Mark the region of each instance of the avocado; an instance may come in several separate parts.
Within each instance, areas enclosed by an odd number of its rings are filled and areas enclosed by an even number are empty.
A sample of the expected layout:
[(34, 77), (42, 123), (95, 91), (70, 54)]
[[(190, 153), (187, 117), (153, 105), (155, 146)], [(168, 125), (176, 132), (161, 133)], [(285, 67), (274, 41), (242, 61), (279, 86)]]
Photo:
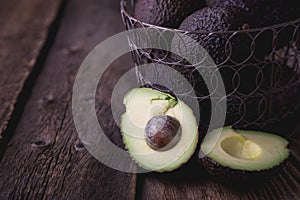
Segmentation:
[[(248, 17), (251, 21), (252, 26), (249, 28), (258, 28), (271, 26), (286, 22), (300, 17), (300, 8), (298, 0), (275, 0), (277, 1), (269, 0), (216, 0), (215, 5), (222, 6), (226, 6), (230, 5), (239, 7), (243, 9), (247, 12)], [(296, 28), (292, 26), (279, 27), (281, 28), (268, 29), (261, 31), (255, 31), (250, 33), (255, 40), (255, 51), (253, 56), (260, 60), (261, 60), (266, 56), (271, 53), (273, 48), (278, 49), (282, 48), (283, 46), (288, 45), (291, 40), (293, 40), (293, 34)], [(276, 42), (274, 45), (274, 40)]]
[(243, 115), (246, 109), (245, 108), (243, 102), (243, 100), (237, 96), (235, 96), (231, 95), (227, 97), (227, 105), (226, 116), (225, 125), (236, 125), (240, 124), (243, 118)]
[(297, 0), (276, 0), (278, 1), (270, 0), (216, 0), (215, 5), (230, 5), (239, 7), (244, 9), (249, 12), (249, 14), (254, 18), (252, 18), (255, 22), (255, 28), (270, 26), (281, 23), (298, 18), (300, 15), (299, 11), (300, 8)]
[[(224, 34), (223, 31), (238, 30), (243, 29), (244, 25), (250, 23), (246, 16), (247, 13), (241, 8), (229, 5), (227, 6), (215, 6), (202, 8), (201, 10), (195, 12), (184, 20), (179, 29), (190, 31), (187, 35), (204, 48), (214, 61), (219, 67), (220, 72), (223, 79), (226, 92), (230, 94), (234, 89), (231, 84), (235, 74), (236, 74), (236, 70), (231, 67), (233, 63), (229, 60), (227, 60), (228, 57), (227, 53), (231, 53), (231, 60), (238, 62), (245, 60), (249, 55), (251, 41), (246, 39), (243, 35), (239, 34), (231, 38), (231, 46), (232, 52), (227, 52), (229, 48), (228, 44), (230, 34)], [(208, 127), (210, 122), (211, 110), (211, 103), (208, 89), (201, 75), (194, 69), (189, 69), (187, 61), (183, 60), (176, 55), (171, 55), (171, 62), (180, 62), (182, 66), (172, 66), (182, 73), (184, 71), (189, 72), (185, 76), (191, 83), (199, 100), (199, 106), (201, 111), (200, 122), (202, 127)], [(175, 35), (172, 42), (172, 48), (174, 52), (181, 52), (181, 46), (189, 46), (189, 44), (181, 45), (182, 39)], [(197, 51), (192, 51), (190, 56), (197, 59), (198, 55), (192, 55)], [(236, 116), (233, 121), (239, 120)], [(228, 63), (228, 67), (223, 65)], [(198, 33), (193, 33), (193, 31), (200, 32)]]
[(236, 6), (241, 8), (245, 10), (250, 12), (250, 13), (254, 12), (262, 6), (265, 5), (266, 0), (215, 0), (215, 4), (213, 5), (220, 5), (218, 6), (224, 5), (222, 6), (227, 5)]
[[(300, 7), (294, 2), (297, 0), (282, 1), (284, 0), (275, 1), (253, 0), (255, 1), (245, 0), (218, 0), (216, 3), (209, 7), (202, 8), (185, 19), (178, 29), (199, 32), (197, 33), (188, 33), (194, 40), (198, 42), (202, 47), (206, 49), (217, 65), (222, 64), (226, 64), (237, 65), (246, 62), (260, 62), (268, 58), (274, 49), (278, 50), (289, 44), (293, 39), (293, 34), (297, 28), (290, 26), (260, 30), (253, 30), (250, 32), (235, 32), (226, 33), (226, 31), (235, 31), (265, 27), (281, 23), (300, 17)], [(175, 41), (174, 47), (178, 46), (177, 42)]]
[(134, 16), (139, 20), (146, 23), (170, 28), (178, 28), (181, 22), (189, 15), (199, 9), (205, 6), (205, 0), (138, 0), (135, 6)]
[(281, 165), (282, 165), (289, 155), (288, 144), (287, 140), (279, 136), (269, 133), (256, 131), (238, 130), (234, 130), (230, 127), (226, 127), (222, 129), (217, 129), (207, 134), (201, 146), (201, 152), (202, 158), (199, 160), (202, 165), (210, 174), (233, 179), (243, 178), (242, 179), (250, 178), (256, 177), (261, 175), (268, 171), (271, 172), (276, 169)]
[[(250, 40), (242, 34), (238, 34), (230, 38), (230, 34), (225, 34), (220, 32), (236, 30), (242, 30), (248, 27), (248, 26), (252, 26), (247, 16), (247, 12), (243, 9), (236, 6), (227, 5), (225, 6), (215, 6), (202, 8), (186, 18), (182, 23), (178, 29), (189, 31), (188, 35), (202, 46), (209, 54), (217, 65), (227, 63), (227, 58), (229, 57), (235, 62), (241, 62), (245, 60), (249, 55), (250, 48), (251, 44)], [(174, 37), (172, 44), (172, 48), (176, 49), (180, 47), (180, 38)], [(195, 31), (203, 33), (191, 33)]]
[[(188, 161), (194, 153), (198, 140), (198, 125), (192, 110), (182, 101), (166, 93), (150, 88), (136, 88), (129, 91), (125, 96), (123, 102), (126, 108), (126, 112), (121, 116), (121, 131), (124, 143), (132, 158), (142, 167), (148, 170), (160, 172), (169, 171), (176, 169)], [(168, 145), (169, 141), (173, 144)]]

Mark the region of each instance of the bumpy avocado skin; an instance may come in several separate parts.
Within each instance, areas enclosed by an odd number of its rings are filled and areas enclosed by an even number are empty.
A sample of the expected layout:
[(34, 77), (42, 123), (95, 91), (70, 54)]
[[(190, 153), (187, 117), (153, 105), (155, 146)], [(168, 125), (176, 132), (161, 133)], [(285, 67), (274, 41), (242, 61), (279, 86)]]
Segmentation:
[(250, 21), (247, 17), (245, 10), (235, 6), (227, 5), (225, 6), (220, 6), (206, 7), (194, 13), (185, 19), (180, 26), (179, 29), (190, 31), (207, 32), (206, 34), (194, 34), (190, 33), (189, 36), (199, 43), (202, 47), (206, 49), (215, 62), (216, 64), (220, 64), (227, 60), (228, 54), (232, 54), (232, 59), (238, 62), (243, 60), (247, 56), (244, 54), (248, 54), (249, 50), (243, 48), (243, 37), (238, 36), (233, 38), (230, 42), (231, 44), (232, 52), (229, 52), (229, 44), (227, 43), (229, 39), (228, 35), (222, 34), (217, 33), (209, 34), (207, 33), (213, 32), (227, 31), (234, 30), (242, 30), (245, 24), (249, 25)]
[(227, 109), (225, 125), (231, 125), (236, 123), (240, 121), (241, 119), (241, 112), (242, 114), (244, 109), (242, 105), (242, 100), (238, 98), (235, 98), (231, 96), (230, 95), (227, 99)]
[[(256, 61), (250, 60), (254, 62), (250, 64), (246, 63), (233, 67), (229, 60), (219, 67), (227, 95), (227, 111), (225, 125), (231, 125), (240, 128), (246, 128), (253, 127), (261, 130), (274, 132), (285, 136), (292, 134), (294, 127), (295, 129), (293, 120), (289, 120), (292, 115), (281, 117), (282, 114), (295, 112), (294, 106), (300, 97), (300, 86), (297, 80), (297, 74), (288, 66), (281, 66), (277, 63), (268, 62), (258, 63)], [(224, 10), (229, 10), (236, 7), (230, 6), (226, 9), (226, 5), (224, 8), (217, 7), (205, 8), (195, 13), (189, 17), (182, 23), (181, 28), (193, 31), (210, 31), (229, 30), (225, 27), (232, 27), (233, 23), (227, 25), (221, 21), (216, 17), (209, 22), (210, 16), (222, 16), (222, 14), (216, 14), (217, 12), (209, 13), (213, 10)], [(217, 64), (223, 63), (226, 58), (224, 49), (226, 44), (226, 39), (217, 34), (208, 35), (202, 34), (190, 34), (191, 37), (197, 41), (207, 50)], [(201, 121), (205, 125), (209, 124), (209, 120), (211, 115), (210, 100), (202, 100), (204, 96), (208, 96), (208, 90), (200, 74), (194, 72), (192, 81), (196, 93), (200, 100)], [(248, 54), (249, 48), (243, 48), (247, 46), (242, 34), (235, 39), (232, 47), (237, 50), (234, 56), (235, 60), (240, 60)], [(264, 33), (256, 41), (255, 45), (258, 50), (255, 50), (254, 56), (262, 58), (266, 55), (270, 46), (266, 45), (266, 34)], [(238, 23), (233, 27), (237, 27), (244, 23)], [(227, 19), (235, 20), (228, 16)], [(279, 120), (267, 120), (271, 118)], [(262, 126), (254, 126), (259, 123)], [(228, 15), (233, 17), (232, 13)], [(282, 124), (286, 125), (284, 129)]]
[(266, 0), (216, 0), (215, 3), (215, 5), (230, 5), (240, 7), (246, 10), (247, 11), (254, 12), (252, 11), (257, 9), (264, 4)]
[[(227, 37), (219, 33), (209, 34), (208, 33), (211, 32), (237, 30), (242, 29), (243, 25), (249, 23), (244, 10), (238, 7), (228, 5), (230, 6), (220, 6), (206, 7), (194, 13), (185, 19), (179, 29), (191, 31), (209, 32), (205, 34), (187, 34), (193, 39), (201, 45), (209, 54), (217, 65), (224, 63), (228, 63), (227, 58)], [(191, 70), (183, 69), (179, 67), (178, 71), (193, 71), (193, 73), (188, 73), (187, 78), (192, 76), (193, 78), (191, 81), (197, 97), (200, 97), (199, 104), (201, 112), (200, 120), (201, 126), (199, 127), (208, 127), (211, 115), (211, 103), (207, 86), (200, 74), (195, 70)], [(231, 40), (233, 53), (232, 59), (236, 61), (240, 61), (246, 58), (249, 50), (242, 45), (241, 44), (245, 43), (242, 36), (237, 36)], [(225, 69), (226, 70), (220, 70), (222, 77), (227, 82), (224, 82), (226, 91), (230, 90), (233, 73), (229, 70)], [(177, 38), (174, 38), (172, 44), (172, 48), (178, 48), (180, 41), (176, 41)], [(174, 55), (172, 60), (179, 60)]]
[(160, 26), (172, 28), (178, 28), (181, 22), (189, 15), (199, 9), (205, 6), (205, 0), (138, 0), (135, 6), (134, 16), (141, 21), (147, 23)]
[(275, 24), (281, 23), (298, 18), (300, 15), (299, 11), (300, 11), (299, 1), (295, 0), (276, 0), (278, 1), (270, 0), (216, 0), (215, 5), (231, 5), (240, 7), (248, 11), (255, 21), (256, 21), (255, 28), (274, 25)]
[[(293, 20), (300, 17), (300, 10), (299, 1), (295, 0), (275, 0), (277, 1), (269, 0), (216, 0), (215, 5), (223, 6), (228, 5), (236, 6), (241, 8), (247, 11), (252, 25), (250, 28), (259, 28), (264, 27), (271, 26)], [(294, 27), (287, 27), (282, 30), (275, 30), (280, 32), (275, 36), (271, 30), (264, 31), (261, 36), (257, 39), (256, 43), (257, 49), (265, 48), (264, 49), (263, 53), (267, 54), (271, 52), (272, 48), (278, 49), (288, 44), (292, 38), (294, 30)], [(272, 42), (274, 36), (277, 41), (276, 46), (272, 47)], [(261, 59), (262, 59), (264, 55), (253, 55)], [(254, 34), (258, 34), (255, 31)]]
[[(257, 72), (257, 67), (246, 66), (246, 70), (239, 70), (245, 66), (243, 65), (236, 65), (235, 69), (240, 71), (236, 75), (240, 76), (239, 87), (235, 88), (232, 83), (234, 78), (234, 73), (227, 68), (220, 67), (220, 72), (222, 76), (227, 94), (234, 94), (227, 97), (227, 113), (225, 125), (233, 125), (239, 128), (247, 128), (257, 123), (265, 125), (260, 130), (272, 131), (284, 135), (289, 134), (293, 124), (289, 123), (289, 130), (281, 130), (282, 123), (278, 123), (279, 120), (266, 122), (269, 117), (281, 119), (281, 115), (276, 117), (276, 114), (284, 113), (284, 109), (288, 112), (294, 112), (291, 99), (295, 101), (299, 98), (299, 85), (295, 79), (296, 75), (294, 71), (286, 66), (281, 66), (280, 69), (273, 69), (281, 71), (281, 77), (275, 77), (271, 70), (273, 64), (262, 63), (264, 64), (254, 64), (261, 68), (262, 73)], [(195, 31), (222, 31), (242, 29), (242, 25), (247, 23), (250, 28), (255, 28), (268, 25), (275, 23), (283, 22), (284, 17), (272, 19), (271, 15), (278, 11), (268, 11), (264, 19), (260, 22), (261, 18), (252, 16), (251, 12), (256, 13), (266, 1), (258, 0), (253, 1), (247, 0), (243, 1), (235, 0), (222, 1), (222, 6), (218, 3), (211, 7), (202, 9), (188, 17), (181, 25), (180, 29)], [(203, 34), (190, 34), (191, 37), (197, 41), (207, 50), (217, 64), (223, 63), (232, 65), (231, 61), (223, 62), (227, 58), (225, 48), (227, 40), (222, 35), (214, 34), (209, 35)], [(266, 31), (259, 34), (255, 41), (255, 50), (253, 55), (256, 59), (263, 60), (272, 50), (273, 31)], [(246, 34), (236, 35), (235, 40), (231, 40), (232, 48), (232, 55), (231, 59), (235, 61), (241, 61), (249, 55), (251, 43), (243, 37)], [(284, 46), (290, 41), (289, 36), (293, 36), (290, 29), (283, 29), (277, 37), (277, 48)], [(196, 84), (196, 89), (200, 94), (203, 87)], [(255, 80), (263, 80), (262, 85), (257, 85)], [(283, 4), (285, 2), (280, 1), (271, 5)], [(205, 112), (201, 112), (202, 116), (205, 115), (210, 116), (210, 114)], [(266, 91), (266, 95), (260, 95), (262, 91)], [(250, 59), (249, 61), (255, 63), (258, 61)], [(250, 34), (256, 35), (257, 31)], [(264, 101), (267, 101), (267, 108)], [(287, 87), (287, 85), (292, 85), (292, 87)], [(281, 122), (286, 121), (284, 118)], [(248, 94), (251, 98), (247, 98)], [(280, 89), (285, 87), (287, 89)]]

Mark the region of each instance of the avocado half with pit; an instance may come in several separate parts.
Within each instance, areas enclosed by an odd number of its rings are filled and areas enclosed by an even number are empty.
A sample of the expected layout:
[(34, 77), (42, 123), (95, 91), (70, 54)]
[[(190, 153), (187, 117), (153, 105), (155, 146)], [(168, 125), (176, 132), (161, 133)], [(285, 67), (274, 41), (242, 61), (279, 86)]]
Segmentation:
[(213, 175), (218, 175), (219, 177), (230, 176), (230, 178), (251, 178), (249, 177), (255, 178), (267, 172), (272, 174), (273, 170), (279, 167), (289, 157), (289, 151), (287, 147), (288, 141), (280, 136), (268, 133), (256, 131), (234, 130), (230, 127), (226, 127), (222, 129), (217, 129), (207, 134), (201, 146), (201, 150), (205, 156), (199, 160), (201, 163), (208, 172)]
[(123, 102), (126, 108), (126, 112), (121, 116), (121, 131), (124, 143), (132, 158), (143, 168), (148, 170), (161, 172), (166, 171), (171, 171), (179, 167), (188, 161), (194, 153), (198, 140), (198, 129), (196, 119), (191, 109), (184, 102), (170, 94), (149, 88), (137, 88), (129, 91), (125, 96)]

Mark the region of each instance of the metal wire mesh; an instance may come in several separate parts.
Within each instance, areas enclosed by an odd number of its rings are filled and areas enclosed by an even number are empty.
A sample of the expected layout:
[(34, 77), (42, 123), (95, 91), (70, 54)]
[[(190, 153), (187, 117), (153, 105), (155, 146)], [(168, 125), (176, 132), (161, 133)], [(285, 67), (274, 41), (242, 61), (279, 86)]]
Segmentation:
[[(300, 105), (300, 83), (299, 79), (300, 71), (300, 36), (299, 31), (300, 19), (273, 26), (239, 31), (215, 32), (210, 33), (204, 32), (189, 32), (182, 30), (171, 30), (173, 31), (203, 40), (210, 39), (215, 37), (224, 44), (220, 50), (212, 56), (222, 76), (225, 85), (227, 101), (227, 110), (226, 125), (231, 125), (239, 128), (256, 127), (260, 129), (264, 129), (272, 124), (282, 125), (283, 121), (296, 112)], [(167, 65), (181, 72), (189, 81), (195, 89), (200, 108), (204, 112), (209, 112), (210, 108), (208, 104), (210, 96), (205, 89), (197, 87), (202, 81), (192, 68), (197, 66), (192, 66), (184, 60), (164, 51), (155, 49), (146, 49), (133, 51), (133, 59), (136, 65), (140, 65), (150, 63), (157, 63)], [(138, 28), (150, 28), (163, 32), (170, 29), (144, 23), (134, 18), (131, 14), (134, 8), (134, 1), (121, 0), (121, 12), (123, 20), (127, 30)], [(147, 82), (143, 71), (137, 71), (138, 78), (141, 83)], [(209, 121), (203, 120), (204, 124), (208, 125)]]

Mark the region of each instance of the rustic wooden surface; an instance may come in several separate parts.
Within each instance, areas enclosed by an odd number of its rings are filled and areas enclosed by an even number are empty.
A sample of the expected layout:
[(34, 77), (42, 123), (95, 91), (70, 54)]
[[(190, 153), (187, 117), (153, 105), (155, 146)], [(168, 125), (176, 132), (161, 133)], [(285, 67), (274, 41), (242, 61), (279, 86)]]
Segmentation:
[[(54, 22), (61, 4), (62, 0), (54, 0), (50, 2), (45, 2), (38, 0), (2, 0), (0, 3), (0, 83), (0, 91), (0, 139), (4, 136), (6, 132), (12, 132), (15, 124), (24, 105), (24, 101), (28, 96), (29, 88), (35, 77), (36, 71), (39, 69), (37, 65), (39, 56), (47, 51), (46, 39), (50, 29), (55, 29)], [(20, 93), (24, 90), (28, 90), (26, 92)]]
[[(79, 0), (72, 0), (67, 3), (65, 12), (55, 42), (48, 55), (42, 70), (32, 90), (32, 94), (25, 107), (23, 115), (6, 150), (0, 166), (0, 199), (110, 199), (133, 199), (135, 195), (135, 175), (119, 172), (103, 165), (95, 159), (85, 150), (83, 145), (78, 138), (73, 121), (71, 109), (71, 97), (74, 78), (81, 63), (90, 50), (104, 39), (124, 29), (119, 15), (119, 1)], [(117, 144), (121, 142), (119, 135), (115, 136), (119, 131), (111, 120), (107, 124), (110, 128), (108, 133)], [(113, 63), (119, 67), (125, 60), (121, 60)], [(114, 70), (116, 74), (120, 72)]]
[[(77, 135), (72, 116), (71, 107), (71, 101), (72, 89), (76, 73), (81, 63), (90, 50), (97, 44), (110, 36), (123, 30), (123, 26), (119, 12), (119, 1), (99, 0), (68, 0), (63, 10), (61, 6), (62, 1), (55, 0), (48, 3), (37, 0), (5, 0), (0, 2), (0, 104), (0, 136), (4, 129), (12, 138), (8, 137), (5, 151), (0, 150), (3, 157), (0, 163), (0, 200), (13, 199), (153, 199), (287, 199), (300, 199), (300, 133), (290, 139), (291, 157), (282, 170), (269, 181), (257, 183), (224, 184), (207, 175), (199, 166), (191, 163), (173, 172), (164, 174), (152, 173), (138, 175), (120, 172), (106, 167), (91, 156), (85, 149)], [(133, 64), (128, 56), (121, 58), (114, 62), (101, 81), (103, 92), (97, 96), (97, 103), (96, 107), (107, 135), (116, 144), (122, 147), (121, 139), (118, 128), (113, 121), (110, 109), (110, 92), (117, 81)], [(58, 34), (50, 33), (47, 39), (48, 27), (57, 18)], [(41, 47), (48, 43), (49, 50)], [(29, 25), (30, 19), (38, 21)], [(59, 9), (63, 13), (56, 18)], [(7, 125), (13, 127), (8, 130)], [(54, 40), (50, 38), (55, 36)]]

